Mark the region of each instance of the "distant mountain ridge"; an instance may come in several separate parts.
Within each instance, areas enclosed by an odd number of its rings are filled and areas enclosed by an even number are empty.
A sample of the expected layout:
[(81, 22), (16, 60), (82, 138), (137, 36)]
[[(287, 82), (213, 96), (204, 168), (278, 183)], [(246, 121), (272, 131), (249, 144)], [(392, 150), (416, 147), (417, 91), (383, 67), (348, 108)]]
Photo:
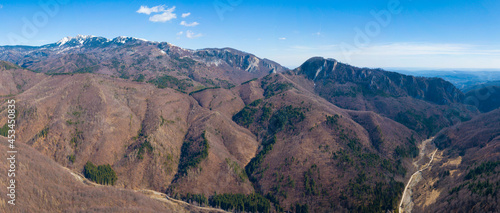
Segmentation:
[[(34, 71), (51, 74), (82, 73), (98, 73), (126, 79), (151, 82), (160, 87), (169, 87), (188, 93), (207, 88), (219, 87), (228, 89), (253, 79), (257, 79), (272, 73), (288, 73), (298, 76), (302, 76), (307, 80), (298, 84), (302, 84), (310, 80), (313, 84), (312, 91), (336, 105), (346, 109), (357, 110), (374, 111), (404, 124), (411, 129), (421, 132), (436, 133), (433, 124), (437, 125), (437, 129), (453, 124), (453, 120), (467, 120), (475, 109), (467, 109), (463, 104), (464, 94), (452, 84), (439, 78), (416, 77), (378, 69), (361, 68), (342, 63), (334, 59), (327, 59), (320, 57), (313, 57), (294, 70), (290, 70), (271, 60), (258, 58), (254, 55), (230, 48), (210, 48), (195, 50), (181, 48), (166, 42), (154, 42), (136, 38), (122, 36), (112, 39), (100, 37), (79, 35), (75, 37), (66, 37), (57, 42), (38, 47), (14, 46), (0, 47), (0, 60), (5, 60)], [(456, 105), (453, 110), (447, 110), (449, 104)]]
[(465, 103), (476, 106), (481, 112), (489, 112), (496, 109), (500, 107), (500, 82), (492, 82), (485, 84), (478, 85), (466, 93)]
[(56, 45), (60, 47), (74, 46), (83, 45), (100, 45), (113, 44), (111, 43), (118, 44), (124, 44), (128, 42), (138, 42), (140, 41), (145, 42), (149, 42), (147, 41), (148, 40), (131, 37), (120, 36), (115, 38), (111, 40), (103, 37), (98, 37), (90, 35), (78, 35), (75, 37), (66, 37), (53, 44), (44, 45), (41, 47), (45, 47), (47, 48), (52, 47)]
[(340, 83), (344, 84), (348, 82), (354, 83), (365, 87), (370, 90), (383, 92), (388, 95), (398, 97), (407, 96), (432, 102), (438, 104), (461, 103), (464, 97), (463, 93), (452, 84), (440, 78), (432, 78), (416, 77), (378, 69), (360, 68), (339, 62), (333, 59), (326, 59), (319, 57), (315, 57), (308, 60), (294, 71), (297, 73), (306, 75), (308, 79), (314, 80), (316, 84)]
[(84, 72), (105, 74), (125, 78), (139, 79), (142, 74), (148, 80), (167, 75), (182, 79), (192, 79), (206, 87), (215, 86), (229, 87), (227, 85), (235, 85), (251, 79), (261, 77), (271, 73), (287, 71), (288, 69), (271, 60), (258, 58), (254, 55), (229, 48), (211, 48), (196, 50), (185, 49), (166, 42), (154, 42), (137, 38), (120, 36), (113, 39), (109, 39), (102, 37), (79, 35), (75, 37), (66, 37), (54, 43), (36, 47), (28, 46), (0, 46), (0, 60), (8, 61), (28, 69), (44, 73), (79, 73)]
[[(124, 78), (137, 78), (141, 75), (146, 75), (146, 80), (166, 74), (182, 79), (191, 78), (207, 86), (220, 86), (230, 84), (234, 85), (255, 78), (262, 77), (270, 73), (281, 73), (289, 70), (274, 61), (259, 58), (254, 55), (230, 48), (210, 48), (195, 50), (184, 49), (166, 42), (154, 42), (139, 38), (120, 36), (113, 39), (89, 35), (78, 35), (74, 37), (66, 37), (54, 43), (37, 47), (25, 46), (6, 46), (0, 47), (0, 60), (12, 62), (22, 67), (44, 73), (60, 73), (87, 72), (113, 75)], [(463, 94), (450, 83), (438, 78), (431, 78), (415, 77), (377, 69), (360, 68), (339, 62), (333, 59), (326, 59), (319, 57), (312, 57), (293, 72), (306, 75), (308, 79), (325, 84), (329, 82), (343, 83), (352, 82), (374, 91), (382, 91), (392, 96), (409, 96), (439, 104), (445, 104), (462, 102)], [(183, 69), (184, 72), (170, 73), (171, 69)]]
[(414, 71), (402, 70), (399, 68), (391, 68), (389, 70), (408, 75), (426, 77), (438, 77), (450, 82), (463, 92), (465, 93), (472, 89), (473, 87), (493, 81), (500, 81), (500, 70), (484, 69), (486, 70), (456, 70), (458, 71), (450, 70), (430, 70)]

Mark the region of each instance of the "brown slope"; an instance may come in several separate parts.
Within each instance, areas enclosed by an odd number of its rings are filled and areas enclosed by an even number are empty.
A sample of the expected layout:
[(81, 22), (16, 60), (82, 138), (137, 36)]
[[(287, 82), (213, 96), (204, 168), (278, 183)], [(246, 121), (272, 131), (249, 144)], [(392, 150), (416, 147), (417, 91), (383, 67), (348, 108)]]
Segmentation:
[[(90, 75), (74, 75), (49, 77), (31, 89), (15, 97), (17, 101), (20, 116), (19, 121), (19, 141), (29, 144), (44, 154), (50, 156), (63, 165), (79, 170), (89, 159), (97, 164), (116, 164), (116, 170), (123, 178), (117, 183), (129, 188), (146, 187), (164, 191), (168, 185), (168, 178), (172, 179), (175, 173), (176, 164), (174, 159), (180, 155), (179, 151), (184, 134), (181, 129), (187, 129), (185, 120), (189, 112), (190, 100), (182, 100), (182, 94), (169, 90), (157, 91), (152, 85), (134, 84), (109, 78), (101, 78)], [(145, 160), (138, 159), (138, 147), (148, 139), (154, 148), (152, 153), (145, 153)], [(75, 156), (75, 162), (70, 162), (69, 156)], [(174, 162), (165, 163), (167, 158)], [(166, 124), (161, 124), (162, 116)], [(173, 120), (177, 125), (169, 125)], [(45, 128), (47, 134), (41, 134)], [(160, 156), (153, 156), (157, 152)]]
[(232, 115), (241, 110), (245, 105), (244, 101), (240, 97), (238, 93), (233, 91), (219, 88), (217, 89), (209, 89), (199, 92), (192, 94), (192, 97), (198, 101), (199, 105), (210, 110), (218, 111), (231, 119)]
[(14, 64), (4, 61), (0, 61), (0, 70), (5, 70), (2, 72), (0, 72), (0, 96), (4, 96), (13, 95), (20, 93), (30, 88), (36, 84), (42, 79), (44, 78), (44, 74), (38, 74), (25, 70), (18, 66)]
[[(148, 197), (140, 193), (130, 190), (125, 190), (114, 187), (104, 186), (96, 187), (91, 185), (87, 185), (79, 181), (59, 164), (36, 151), (32, 148), (21, 143), (17, 143), (17, 149), (18, 153), (16, 156), (16, 205), (12, 206), (6, 202), (9, 200), (4, 195), (0, 201), (0, 211), (3, 212), (210, 212), (207, 210), (202, 210), (173, 202), (159, 201)], [(2, 159), (7, 159), (7, 139), (0, 135), (0, 146)], [(1, 178), (0, 182), (0, 186), (6, 190), (8, 178)], [(9, 164), (3, 162), (0, 166), (2, 170), (7, 171)]]
[(244, 101), (245, 104), (249, 104), (258, 99), (260, 99), (264, 98), (263, 93), (264, 95), (264, 90), (262, 89), (261, 82), (257, 79), (253, 79), (255, 80), (248, 81), (233, 89), (232, 90), (238, 93), (239, 93), (240, 98)]
[[(190, 148), (182, 153), (186, 155), (185, 159), (181, 156), (179, 169), (181, 168), (168, 190), (169, 194), (176, 197), (186, 195), (187, 193), (196, 194), (203, 194), (207, 197), (216, 193), (241, 193), (248, 194), (254, 191), (253, 187), (244, 173), (244, 167), (254, 155), (257, 148), (258, 144), (255, 138), (249, 131), (234, 124), (233, 121), (217, 112), (198, 112), (189, 119), (192, 123), (184, 140), (191, 142)], [(208, 144), (207, 150), (208, 155), (199, 163), (196, 166), (188, 168), (185, 173), (181, 171), (187, 163), (199, 157), (199, 153), (203, 149), (202, 144), (205, 138)]]
[[(237, 125), (227, 117), (200, 107), (196, 101), (187, 95), (170, 89), (158, 89), (151, 85), (89, 74), (74, 74), (76, 75), (46, 76), (39, 84), (12, 98), (16, 99), (19, 112), (18, 129), (20, 142), (26, 143), (63, 165), (78, 171), (82, 170), (84, 164), (88, 161), (98, 164), (111, 164), (118, 175), (118, 186), (126, 188), (144, 188), (165, 191), (176, 176), (183, 143), (191, 140), (195, 142), (204, 130), (209, 133), (210, 154), (205, 163), (214, 168), (227, 165), (226, 159), (230, 159), (242, 167), (253, 157), (257, 144), (252, 135)], [(211, 189), (223, 191), (246, 192), (254, 191), (249, 182), (241, 183), (232, 170), (219, 171), (227, 179), (220, 179), (218, 184), (236, 187), (226, 189), (217, 185), (208, 185)], [(203, 185), (205, 179), (200, 179), (195, 185)], [(0, 120), (2, 126), (6, 122), (3, 116)], [(6, 111), (2, 102), (2, 115)], [(190, 184), (185, 184), (188, 188), (193, 189)], [(218, 170), (207, 169), (208, 172)], [(201, 175), (206, 178), (211, 175)], [(75, 160), (71, 161), (73, 155)]]
[(438, 78), (427, 78), (410, 76), (378, 69), (360, 68), (339, 62), (333, 59), (326, 59), (317, 57), (310, 59), (297, 69), (289, 73), (294, 80), (320, 96), (340, 107), (347, 109), (367, 111), (373, 111), (392, 119), (425, 136), (430, 137), (443, 128), (469, 119), (478, 114), (478, 110), (472, 106), (462, 104), (465, 95), (448, 82)]
[[(364, 208), (376, 208), (391, 209), (395, 207), (391, 202), (395, 202), (402, 191), (399, 181), (404, 181), (404, 167), (406, 159), (393, 154), (396, 147), (408, 148), (412, 143), (408, 140), (414, 135), (419, 139), (415, 132), (394, 121), (369, 112), (358, 112), (343, 110), (315, 95), (289, 79), (287, 75), (270, 75), (259, 81), (257, 85), (262, 85), (264, 98), (248, 105), (232, 119), (254, 132), (262, 143), (257, 157), (250, 162), (246, 169), (258, 191), (286, 210), (293, 210), (296, 204), (309, 205), (309, 211), (331, 211), (360, 210)], [(369, 192), (376, 189), (391, 192), (378, 197), (393, 196), (392, 200), (386, 206), (370, 207), (370, 202), (378, 196)], [(378, 135), (372, 129), (378, 125), (382, 133)], [(336, 116), (335, 122), (329, 122), (326, 116)], [(375, 139), (381, 140), (379, 148), (373, 145)], [(359, 186), (371, 188), (367, 191), (359, 192)], [(358, 175), (364, 177), (359, 182), (355, 182)], [(271, 148), (265, 144), (273, 143)], [(237, 87), (238, 92), (242, 89)]]
[(440, 150), (430, 171), (423, 173), (424, 181), (420, 182), (415, 194), (415, 212), (438, 211), (491, 212), (497, 212), (500, 201), (499, 197), (500, 189), (500, 176), (498, 175), (500, 171), (500, 110), (495, 110), (489, 113), (483, 114), (471, 120), (449, 128), (442, 131), (436, 138), (434, 142)]
[[(384, 155), (392, 156), (393, 155), (398, 155), (395, 153), (395, 149), (399, 144), (398, 140), (407, 139), (408, 136), (415, 138), (414, 132), (407, 128), (404, 128), (403, 125), (393, 121), (386, 117), (384, 117), (373, 112), (359, 111), (348, 111), (351, 116), (351, 118), (364, 128), (367, 132), (369, 134), (372, 145), (377, 151)], [(416, 146), (413, 148), (416, 149)]]

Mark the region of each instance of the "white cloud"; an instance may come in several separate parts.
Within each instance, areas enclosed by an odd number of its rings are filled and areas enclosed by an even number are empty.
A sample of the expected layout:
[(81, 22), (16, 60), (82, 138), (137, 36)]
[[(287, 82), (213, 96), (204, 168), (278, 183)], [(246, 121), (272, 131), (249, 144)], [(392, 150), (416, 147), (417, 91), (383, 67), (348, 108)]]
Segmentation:
[(0, 4), (0, 9), (4, 8), (2, 7), (4, 6)]
[(315, 32), (317, 33), (313, 33), (313, 35), (320, 36), (322, 35), (321, 32)]
[(173, 7), (166, 10), (164, 10), (162, 14), (157, 14), (150, 17), (149, 20), (153, 22), (166, 22), (171, 20), (177, 18), (177, 15), (174, 13), (173, 13), (176, 7), (174, 5)]
[(142, 6), (135, 12), (142, 14), (150, 15), (152, 13), (157, 13), (165, 11), (165, 9), (164, 5), (159, 5), (150, 8), (147, 6)]
[(180, 25), (182, 25), (188, 27), (193, 27), (199, 25), (199, 23), (197, 22), (188, 23), (184, 21), (181, 21)]
[(176, 7), (174, 6), (170, 8), (165, 8), (165, 6), (163, 5), (160, 5), (152, 7), (151, 8), (147, 6), (142, 6), (135, 12), (142, 14), (150, 15), (153, 13), (160, 13), (150, 16), (149, 20), (153, 22), (166, 22), (171, 20), (177, 18), (177, 16), (174, 12)]
[(185, 18), (191, 15), (191, 13), (189, 12), (187, 13), (182, 13), (181, 17), (182, 15), (182, 18)]
[(191, 39), (203, 36), (203, 35), (199, 33), (200, 34), (195, 34), (195, 33), (189, 30), (187, 31), (186, 32), (186, 37)]
[(279, 40), (286, 40), (288, 38), (284, 37), (280, 37), (282, 38), (279, 38)]

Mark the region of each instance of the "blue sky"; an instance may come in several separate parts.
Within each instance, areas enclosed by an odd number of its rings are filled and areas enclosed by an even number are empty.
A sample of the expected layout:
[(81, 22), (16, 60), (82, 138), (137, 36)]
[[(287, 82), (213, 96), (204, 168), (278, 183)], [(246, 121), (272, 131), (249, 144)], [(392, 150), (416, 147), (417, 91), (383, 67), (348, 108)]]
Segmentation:
[(197, 49), (211, 47), (230, 47), (252, 53), (259, 57), (271, 59), (291, 68), (298, 66), (310, 57), (319, 56), (336, 59), (353, 65), (367, 67), (440, 68), (463, 68), (500, 69), (500, 1), (492, 0), (467, 1), (463, 0), (393, 0), (349, 1), (341, 0), (317, 1), (279, 0), (270, 2), (261, 0), (159, 1), (125, 1), (97, 0), (77, 1), (73, 0), (11, 1), (0, 0), (0, 45), (22, 44), (27, 45), (41, 45), (55, 42), (66, 36), (93, 35), (111, 38), (119, 36), (130, 36), (155, 41), (165, 41), (184, 48)]

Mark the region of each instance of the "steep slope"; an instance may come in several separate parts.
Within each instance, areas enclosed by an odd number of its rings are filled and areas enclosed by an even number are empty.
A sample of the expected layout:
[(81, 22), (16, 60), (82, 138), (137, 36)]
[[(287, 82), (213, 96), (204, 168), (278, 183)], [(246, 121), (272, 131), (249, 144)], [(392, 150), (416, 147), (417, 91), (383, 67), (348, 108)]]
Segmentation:
[[(237, 175), (230, 169), (222, 170), (217, 169), (228, 165), (227, 159), (243, 167), (255, 154), (258, 144), (253, 135), (233, 122), (231, 118), (201, 107), (196, 100), (185, 94), (169, 89), (159, 89), (152, 85), (90, 74), (81, 74), (49, 76), (41, 74), (41, 80), (35, 85), (18, 95), (1, 98), (0, 113), (6, 115), (6, 98), (16, 98), (19, 118), (17, 129), (19, 142), (27, 144), (64, 166), (77, 171), (82, 171), (85, 164), (90, 161), (97, 165), (110, 164), (118, 175), (117, 186), (127, 188), (142, 188), (166, 191), (173, 180), (178, 181), (189, 179), (188, 174), (206, 168), (198, 179), (182, 186), (196, 190), (249, 193), (254, 190), (248, 181), (242, 183)], [(209, 148), (203, 163), (185, 167), (185, 162), (183, 148), (185, 144), (197, 144), (202, 135), (206, 138)], [(202, 178), (213, 177), (212, 172), (218, 172), (219, 176), (228, 177), (219, 181), (224, 186), (236, 186), (233, 188), (212, 184), (204, 185), (208, 188), (195, 187), (210, 181)], [(5, 125), (7, 116), (1, 116), (0, 127)], [(0, 73), (5, 76), (13, 71), (2, 69)], [(185, 172), (179, 175), (181, 169)]]
[(439, 149), (437, 156), (430, 171), (424, 174), (424, 181), (419, 186), (417, 190), (414, 194), (415, 200), (414, 210), (418, 212), (437, 211), (457, 211), (486, 212), (498, 212), (500, 185), (500, 137), (500, 110), (495, 110), (479, 116), (471, 120), (444, 130), (437, 136), (434, 142)]
[(255, 137), (247, 130), (238, 126), (227, 117), (217, 112), (210, 112), (202, 113), (206, 109), (200, 108), (190, 116), (189, 120), (190, 126), (185, 137), (185, 141), (182, 146), (178, 172), (168, 191), (173, 197), (175, 194), (184, 195), (188, 193), (197, 194), (205, 194), (207, 197), (215, 193), (239, 193), (248, 194), (254, 191), (253, 187), (244, 174), (243, 168), (255, 154), (258, 144)]
[[(436, 133), (440, 129), (470, 118), (478, 112), (474, 107), (461, 104), (465, 95), (448, 82), (438, 78), (427, 78), (410, 76), (378, 69), (360, 68), (345, 64), (332, 59), (326, 59), (317, 57), (311, 59), (289, 74), (297, 76), (295, 81), (306, 85), (317, 94), (340, 107), (348, 109), (372, 111), (381, 114), (399, 122), (423, 135), (430, 136)], [(301, 75), (308, 80), (300, 79)]]
[(342, 84), (348, 83), (353, 83), (359, 86), (359, 90), (364, 91), (368, 90), (372, 93), (396, 97), (407, 96), (432, 102), (437, 104), (458, 103), (463, 99), (463, 94), (450, 83), (439, 78), (427, 78), (404, 75), (393, 72), (389, 72), (379, 69), (359, 68), (341, 63), (333, 59), (318, 58), (311, 58), (294, 71), (297, 73), (305, 75), (308, 79), (314, 80), (318, 85), (318, 87), (323, 86), (328, 87), (325, 84), (337, 83)]
[[(16, 157), (17, 158), (16, 187), (16, 205), (13, 206), (7, 203), (7, 197), (3, 196), (0, 200), (0, 211), (3, 212), (214, 212), (214, 210), (203, 210), (192, 206), (180, 204), (176, 202), (160, 201), (131, 190), (125, 190), (107, 186), (96, 187), (91, 185), (87, 185), (79, 181), (68, 171), (60, 165), (52, 160), (41, 154), (32, 148), (21, 143), (17, 143), (17, 149), (18, 153)], [(0, 150), (7, 150), (7, 138), (0, 136)], [(1, 178), (0, 182), (0, 186), (5, 189), (8, 185), (6, 178)], [(1, 163), (0, 169), (7, 171), (9, 164)], [(7, 152), (0, 153), (2, 159), (8, 159)]]

